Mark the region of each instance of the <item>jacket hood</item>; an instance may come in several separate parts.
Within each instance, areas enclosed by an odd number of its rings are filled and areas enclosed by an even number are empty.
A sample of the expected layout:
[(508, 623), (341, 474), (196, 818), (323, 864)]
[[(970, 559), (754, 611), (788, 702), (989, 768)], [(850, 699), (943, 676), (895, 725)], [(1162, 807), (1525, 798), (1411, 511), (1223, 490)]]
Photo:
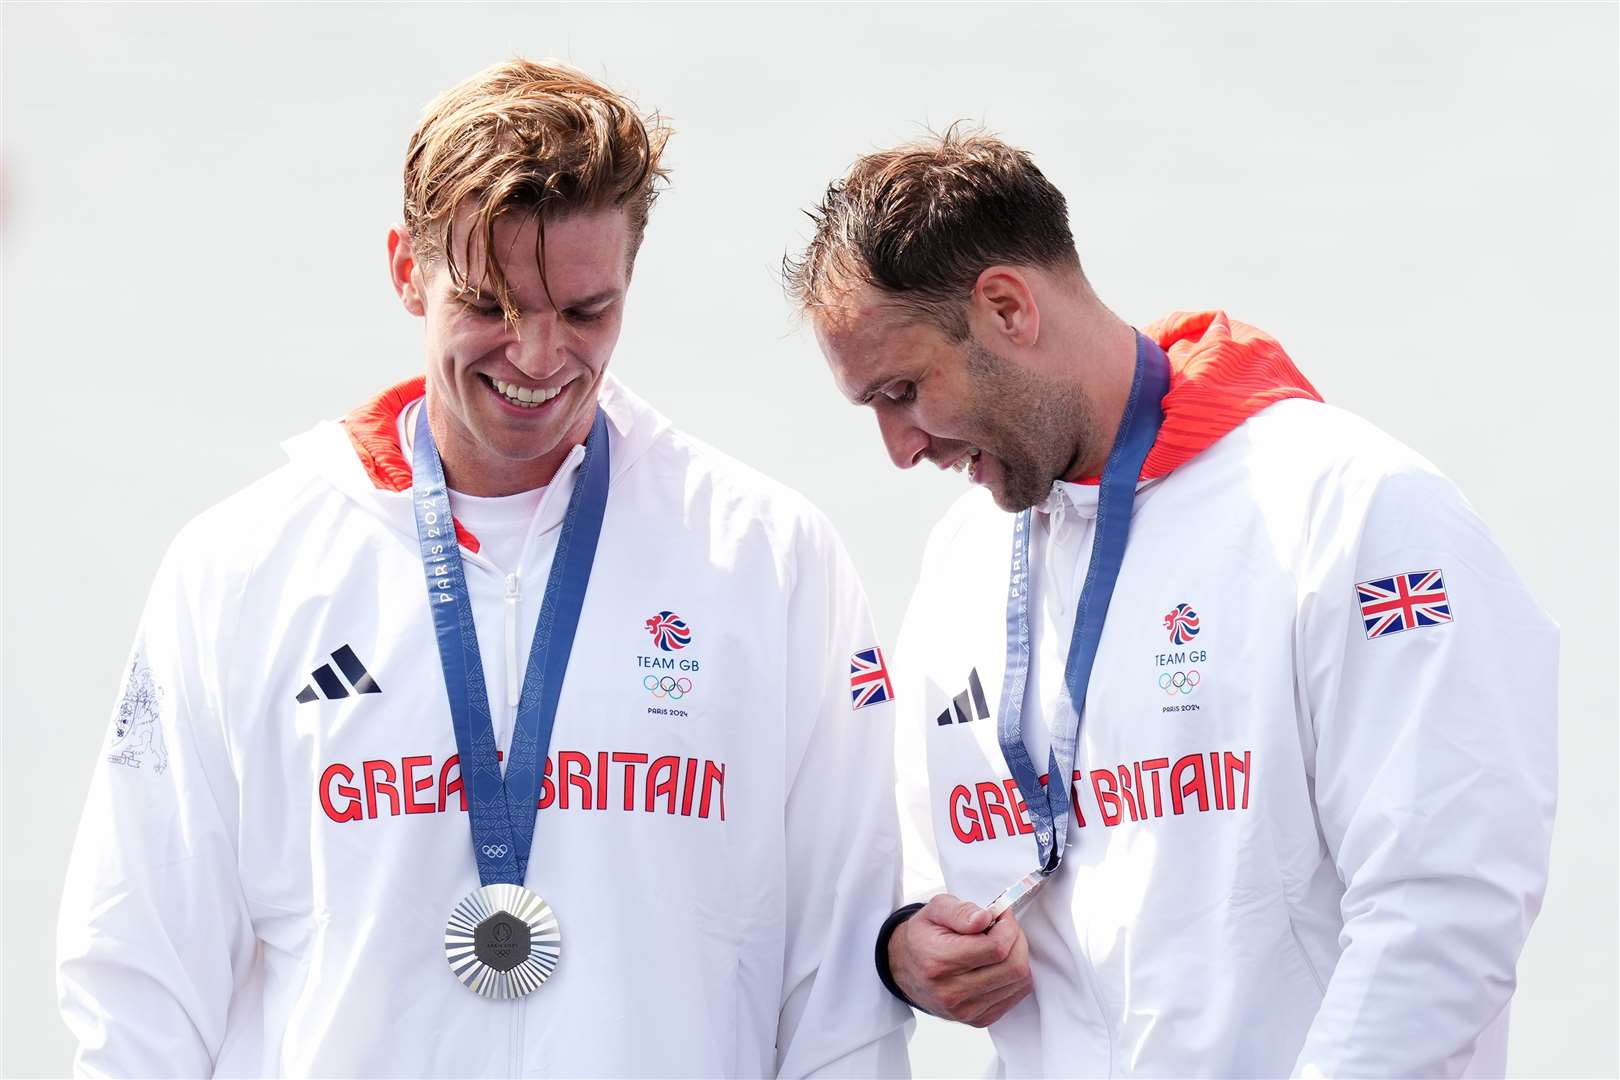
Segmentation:
[[(282, 444), (291, 460), (317, 473), (340, 491), (414, 536), (414, 519), (410, 510), (411, 460), (400, 442), (398, 420), (405, 409), (425, 395), (425, 376), (418, 375), (388, 387), (337, 421), (326, 421)], [(607, 416), (611, 451), (610, 487), (670, 426), (669, 421), (610, 375), (604, 377), (599, 402)], [(570, 482), (583, 452), (577, 448), (557, 472), (554, 482)], [(456, 521), (457, 537), (463, 547), (475, 553), (480, 549), (477, 538)], [(542, 527), (557, 525), (568, 500), (558, 499)]]
[(1143, 466), (1141, 479), (1158, 479), (1187, 463), (1254, 414), (1279, 401), (1298, 397), (1321, 402), (1321, 396), (1299, 371), (1278, 342), (1256, 328), (1231, 319), (1222, 311), (1175, 312), (1143, 328), (1142, 332), (1167, 352), (1171, 367), (1170, 388), (1163, 400), (1164, 421)]

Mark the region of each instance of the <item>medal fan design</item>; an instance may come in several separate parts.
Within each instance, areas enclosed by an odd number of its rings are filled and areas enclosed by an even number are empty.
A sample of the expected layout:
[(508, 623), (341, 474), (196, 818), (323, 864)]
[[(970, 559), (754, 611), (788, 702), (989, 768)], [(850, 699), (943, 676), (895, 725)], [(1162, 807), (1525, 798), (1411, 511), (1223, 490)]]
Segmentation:
[(469, 989), (481, 996), (498, 999), (517, 999), (539, 988), (555, 971), (560, 960), (561, 937), (556, 916), (544, 899), (520, 885), (494, 884), (479, 888), (462, 900), (450, 915), (444, 938), (446, 957), (453, 975)]

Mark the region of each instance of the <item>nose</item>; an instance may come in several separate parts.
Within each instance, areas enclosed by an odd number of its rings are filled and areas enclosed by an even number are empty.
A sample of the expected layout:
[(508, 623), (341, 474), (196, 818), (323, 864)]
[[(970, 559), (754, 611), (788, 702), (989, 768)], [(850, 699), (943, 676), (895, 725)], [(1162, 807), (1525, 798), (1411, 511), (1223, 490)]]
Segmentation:
[(529, 378), (541, 383), (561, 369), (565, 359), (566, 333), (555, 313), (526, 314), (513, 329), (506, 351), (506, 360)]
[(880, 405), (876, 413), (882, 439), (894, 465), (902, 469), (910, 469), (922, 460), (930, 442), (927, 434), (911, 424), (894, 410), (885, 408)]

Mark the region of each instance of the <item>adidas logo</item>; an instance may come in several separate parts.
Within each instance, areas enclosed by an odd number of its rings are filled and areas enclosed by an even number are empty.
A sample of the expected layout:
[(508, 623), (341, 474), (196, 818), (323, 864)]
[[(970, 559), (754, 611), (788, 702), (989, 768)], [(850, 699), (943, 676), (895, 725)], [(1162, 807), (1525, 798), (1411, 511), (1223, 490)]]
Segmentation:
[(331, 654), (332, 660), (348, 681), (349, 686), (345, 686), (329, 664), (324, 664), (312, 672), (312, 684), (306, 684), (298, 693), (295, 700), (300, 704), (312, 702), (322, 699), (335, 700), (349, 697), (351, 685), (355, 694), (381, 694), (381, 689), (349, 645), (345, 644)]
[(980, 680), (975, 667), (970, 672), (967, 688), (954, 698), (951, 705), (939, 714), (936, 721), (939, 726), (947, 726), (953, 722), (960, 723), (967, 723), (977, 719), (988, 719), (990, 714)]

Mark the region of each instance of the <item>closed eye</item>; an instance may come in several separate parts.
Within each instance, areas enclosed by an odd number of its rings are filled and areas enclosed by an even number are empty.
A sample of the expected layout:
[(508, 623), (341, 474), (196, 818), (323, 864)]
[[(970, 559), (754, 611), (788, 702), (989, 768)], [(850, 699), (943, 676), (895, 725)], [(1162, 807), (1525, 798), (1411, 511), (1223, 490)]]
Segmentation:
[(485, 306), (469, 300), (459, 300), (460, 304), (464, 311), (472, 315), (480, 317), (491, 317), (503, 314), (500, 306)]

